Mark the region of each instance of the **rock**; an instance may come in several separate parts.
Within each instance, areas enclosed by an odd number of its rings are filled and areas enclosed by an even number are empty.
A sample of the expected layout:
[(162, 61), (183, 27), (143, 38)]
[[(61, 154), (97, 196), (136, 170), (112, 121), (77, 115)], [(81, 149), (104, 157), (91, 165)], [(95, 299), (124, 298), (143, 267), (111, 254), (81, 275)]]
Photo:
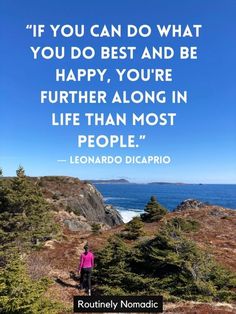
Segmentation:
[(188, 199), (184, 201), (179, 204), (174, 210), (174, 212), (179, 211), (183, 211), (191, 209), (197, 210), (201, 208), (206, 206), (205, 204), (197, 200), (192, 199)]
[(226, 218), (226, 217), (230, 216), (230, 213), (227, 213), (225, 210), (225, 209), (217, 207), (215, 207), (208, 213), (213, 216), (219, 217), (223, 218), (222, 217)]
[(65, 211), (66, 210), (62, 210), (54, 214), (55, 215), (56, 221), (67, 228), (71, 231), (91, 231), (91, 227), (88, 223), (85, 217), (81, 216), (77, 216), (75, 213), (71, 212), (70, 213)]
[(79, 221), (86, 222), (87, 222), (86, 218), (84, 216), (80, 215), (81, 216), (78, 216)]
[(54, 249), (55, 247), (55, 245), (56, 241), (54, 240), (49, 240), (44, 243), (44, 247), (46, 247), (50, 249)]
[[(73, 231), (76, 229), (81, 230), (82, 227), (79, 221), (83, 222), (81, 217), (84, 217), (88, 224), (95, 223), (107, 224), (110, 227), (123, 223), (122, 218), (118, 211), (111, 206), (104, 204), (102, 195), (91, 183), (82, 181), (76, 178), (57, 176), (45, 176), (47, 177), (31, 178), (38, 182), (44, 196), (50, 204), (51, 203), (56, 211), (64, 211), (69, 213), (73, 212), (76, 216), (73, 221), (71, 216), (65, 223), (68, 228)], [(66, 220), (66, 216), (62, 219)], [(85, 225), (85, 229), (89, 228)]]
[(123, 223), (122, 218), (119, 212), (116, 210), (110, 205), (105, 205), (105, 209), (106, 219), (107, 224), (110, 225), (114, 226)]
[(81, 222), (77, 219), (75, 218), (71, 218), (73, 219), (67, 219), (63, 221), (64, 225), (71, 231), (75, 231), (73, 232), (80, 231), (91, 231), (91, 226), (86, 222), (85, 221)]

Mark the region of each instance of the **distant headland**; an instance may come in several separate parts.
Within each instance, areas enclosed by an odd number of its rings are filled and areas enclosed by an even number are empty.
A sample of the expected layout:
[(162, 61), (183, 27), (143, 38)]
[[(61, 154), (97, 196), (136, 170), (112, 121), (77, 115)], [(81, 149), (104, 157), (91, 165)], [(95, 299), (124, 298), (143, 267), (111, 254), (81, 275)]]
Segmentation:
[(130, 184), (132, 183), (125, 179), (113, 179), (111, 180), (87, 180), (90, 182), (94, 184)]
[[(112, 180), (106, 179), (108, 180), (87, 180), (90, 182), (94, 184), (139, 184), (135, 182), (130, 182), (129, 180), (125, 179), (110, 179)], [(142, 184), (157, 185), (187, 185), (188, 183), (177, 182), (171, 183), (173, 182), (147, 182)]]

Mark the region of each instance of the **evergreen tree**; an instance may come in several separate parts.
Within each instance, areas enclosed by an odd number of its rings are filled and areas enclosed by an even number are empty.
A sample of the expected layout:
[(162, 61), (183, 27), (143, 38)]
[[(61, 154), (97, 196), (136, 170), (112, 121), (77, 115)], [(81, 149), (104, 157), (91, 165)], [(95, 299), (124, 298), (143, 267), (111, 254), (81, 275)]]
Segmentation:
[(236, 279), (235, 275), (229, 271), (222, 268), (212, 259), (210, 255), (198, 248), (195, 243), (187, 239), (182, 231), (181, 226), (185, 229), (189, 222), (179, 221), (174, 219), (165, 223), (160, 230), (156, 237), (131, 248), (120, 239), (116, 237), (110, 239), (106, 247), (97, 253), (96, 281), (99, 293), (110, 295), (121, 294), (145, 295), (150, 294), (163, 294), (166, 299), (173, 300), (183, 299), (188, 300), (210, 301), (214, 300), (227, 301), (235, 300), (235, 294), (232, 289), (235, 287)]
[(20, 165), (16, 171), (16, 174), (18, 178), (22, 177), (23, 179), (25, 176), (25, 172), (24, 168)]
[(233, 298), (233, 293), (229, 290), (235, 284), (235, 277), (226, 270), (222, 268), (205, 252), (198, 249), (195, 243), (187, 239), (179, 227), (176, 227), (176, 222), (174, 219), (165, 224), (161, 229), (155, 238), (140, 246), (140, 262), (137, 266), (144, 270), (144, 274), (158, 279), (157, 285), (164, 291), (168, 291), (171, 295), (185, 299), (195, 300), (210, 301), (218, 298), (221, 293), (221, 289), (217, 283), (216, 277), (224, 285), (225, 291), (225, 298)]
[(104, 284), (109, 284), (113, 282), (113, 285), (120, 285), (122, 280), (123, 275), (122, 274), (125, 270), (127, 265), (126, 260), (129, 255), (129, 251), (124, 242), (118, 237), (114, 236), (108, 240), (108, 244), (101, 251), (97, 252), (96, 257), (96, 264), (95, 273), (99, 281), (100, 281)]
[(145, 213), (141, 215), (142, 220), (146, 222), (148, 222), (159, 221), (166, 213), (167, 215), (167, 209), (157, 202), (157, 200), (155, 196), (151, 196), (150, 200), (147, 204), (144, 210), (145, 212)]
[(57, 313), (60, 308), (59, 304), (52, 302), (45, 297), (44, 295), (50, 283), (46, 278), (36, 281), (31, 280), (26, 271), (25, 263), (19, 258), (19, 255), (13, 255), (10, 260), (4, 268), (0, 268), (0, 312), (7, 314), (50, 314)]
[(92, 229), (92, 233), (96, 235), (100, 234), (101, 232), (101, 225), (96, 223), (94, 223), (91, 225)]
[(125, 245), (122, 239), (116, 236), (109, 239), (107, 246), (96, 254), (96, 267), (94, 272), (95, 276), (95, 279), (98, 284), (97, 291), (103, 295), (126, 295), (127, 293), (137, 295), (139, 291), (142, 293), (142, 291), (148, 291), (148, 288), (152, 279), (147, 278), (143, 278), (137, 274), (131, 271), (130, 264), (130, 260), (132, 259), (132, 255), (129, 248)]
[(44, 241), (57, 233), (57, 227), (54, 221), (48, 204), (44, 199), (39, 188), (36, 183), (25, 176), (24, 169), (20, 166), (17, 172), (17, 176), (6, 183), (1, 183), (0, 188), (0, 242), (3, 249), (9, 248), (9, 246), (17, 247), (23, 249), (33, 245), (39, 241)]
[(138, 238), (143, 235), (144, 235), (144, 231), (143, 230), (144, 224), (141, 219), (140, 217), (134, 217), (131, 221), (127, 223), (124, 229), (124, 234), (123, 232), (122, 236), (127, 239), (134, 240)]

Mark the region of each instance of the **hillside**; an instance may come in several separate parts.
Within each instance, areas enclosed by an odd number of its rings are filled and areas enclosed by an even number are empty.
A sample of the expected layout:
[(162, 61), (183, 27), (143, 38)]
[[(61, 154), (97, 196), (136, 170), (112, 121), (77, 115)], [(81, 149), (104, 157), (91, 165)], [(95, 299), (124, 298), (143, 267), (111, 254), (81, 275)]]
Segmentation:
[[(33, 253), (28, 260), (29, 269), (32, 276), (35, 277), (47, 274), (53, 279), (55, 283), (50, 289), (48, 293), (53, 299), (61, 300), (66, 304), (71, 305), (73, 295), (77, 295), (81, 293), (77, 288), (78, 283), (73, 275), (76, 269), (79, 257), (83, 249), (84, 244), (88, 241), (93, 251), (102, 248), (103, 248), (108, 238), (116, 233), (120, 233), (124, 226), (117, 226), (109, 230), (103, 232), (99, 235), (94, 235), (87, 231), (72, 232), (65, 228), (64, 233), (63, 240), (59, 241), (48, 241), (43, 250)], [(191, 218), (198, 222), (199, 226), (198, 231), (188, 233), (188, 237), (196, 242), (197, 246), (211, 253), (214, 258), (222, 265), (236, 272), (236, 246), (235, 235), (236, 215), (235, 211), (216, 206), (208, 206), (197, 202), (187, 201), (180, 206), (176, 212), (168, 213), (164, 218), (168, 220), (174, 217), (180, 217)], [(216, 313), (220, 314), (227, 313), (235, 313), (236, 309), (235, 305), (215, 303), (203, 304), (196, 302), (181, 302), (177, 304), (167, 303), (165, 313)], [(145, 238), (152, 238), (157, 232), (163, 222), (146, 223), (144, 226), (145, 233)], [(132, 247), (137, 241), (128, 241), (127, 244)]]
[[(74, 219), (78, 216), (84, 221), (88, 222), (88, 224), (99, 223), (103, 225), (107, 228), (115, 226), (123, 223), (121, 216), (117, 210), (110, 205), (104, 204), (102, 195), (89, 181), (82, 181), (77, 178), (65, 176), (44, 176), (42, 177), (26, 177), (30, 180), (34, 182), (34, 184), (38, 185), (42, 192), (45, 199), (52, 207), (55, 212), (59, 212), (61, 217), (70, 217)], [(0, 178), (0, 180), (8, 181), (12, 179), (11, 177)], [(72, 216), (68, 215), (71, 212)], [(67, 214), (63, 215), (65, 211)]]
[[(16, 178), (0, 179), (1, 239), (1, 270), (0, 283), (2, 288), (0, 298), (2, 307), (11, 313), (21, 304), (25, 307), (25, 300), (34, 300), (33, 306), (41, 309), (45, 298), (44, 308), (49, 308), (53, 301), (60, 301), (71, 312), (73, 296), (85, 293), (78, 289), (78, 280), (76, 273), (79, 258), (86, 242), (96, 254), (96, 264), (93, 276), (93, 294), (121, 295), (138, 294), (144, 295), (155, 294), (163, 294), (165, 298), (165, 313), (235, 313), (235, 289), (236, 254), (235, 230), (236, 212), (217, 206), (211, 206), (191, 199), (183, 202), (171, 213), (167, 213), (152, 196), (145, 210), (149, 216), (143, 217), (143, 223), (139, 218), (133, 219), (131, 224), (123, 225), (117, 210), (103, 204), (101, 195), (92, 184), (68, 177), (53, 177), (31, 178), (26, 176), (23, 168), (19, 167)], [(22, 290), (21, 301), (15, 294), (15, 290), (19, 283)], [(44, 280), (46, 275), (53, 282), (49, 289)], [(48, 314), (59, 313), (56, 311), (47, 311)], [(52, 300), (47, 301), (44, 293)], [(224, 305), (219, 301), (229, 302)], [(42, 293), (39, 300), (38, 293)]]

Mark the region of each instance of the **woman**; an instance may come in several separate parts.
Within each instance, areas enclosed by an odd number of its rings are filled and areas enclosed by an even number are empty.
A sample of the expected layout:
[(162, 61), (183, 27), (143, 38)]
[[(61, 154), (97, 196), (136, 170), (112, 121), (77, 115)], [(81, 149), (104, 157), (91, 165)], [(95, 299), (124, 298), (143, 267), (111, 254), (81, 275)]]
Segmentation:
[(80, 265), (79, 263), (78, 271), (80, 275), (80, 285), (81, 289), (82, 289), (86, 288), (90, 297), (91, 293), (91, 276), (92, 270), (94, 266), (94, 257), (93, 253), (89, 251), (89, 248), (87, 243), (84, 247), (85, 252), (81, 254), (80, 259)]

